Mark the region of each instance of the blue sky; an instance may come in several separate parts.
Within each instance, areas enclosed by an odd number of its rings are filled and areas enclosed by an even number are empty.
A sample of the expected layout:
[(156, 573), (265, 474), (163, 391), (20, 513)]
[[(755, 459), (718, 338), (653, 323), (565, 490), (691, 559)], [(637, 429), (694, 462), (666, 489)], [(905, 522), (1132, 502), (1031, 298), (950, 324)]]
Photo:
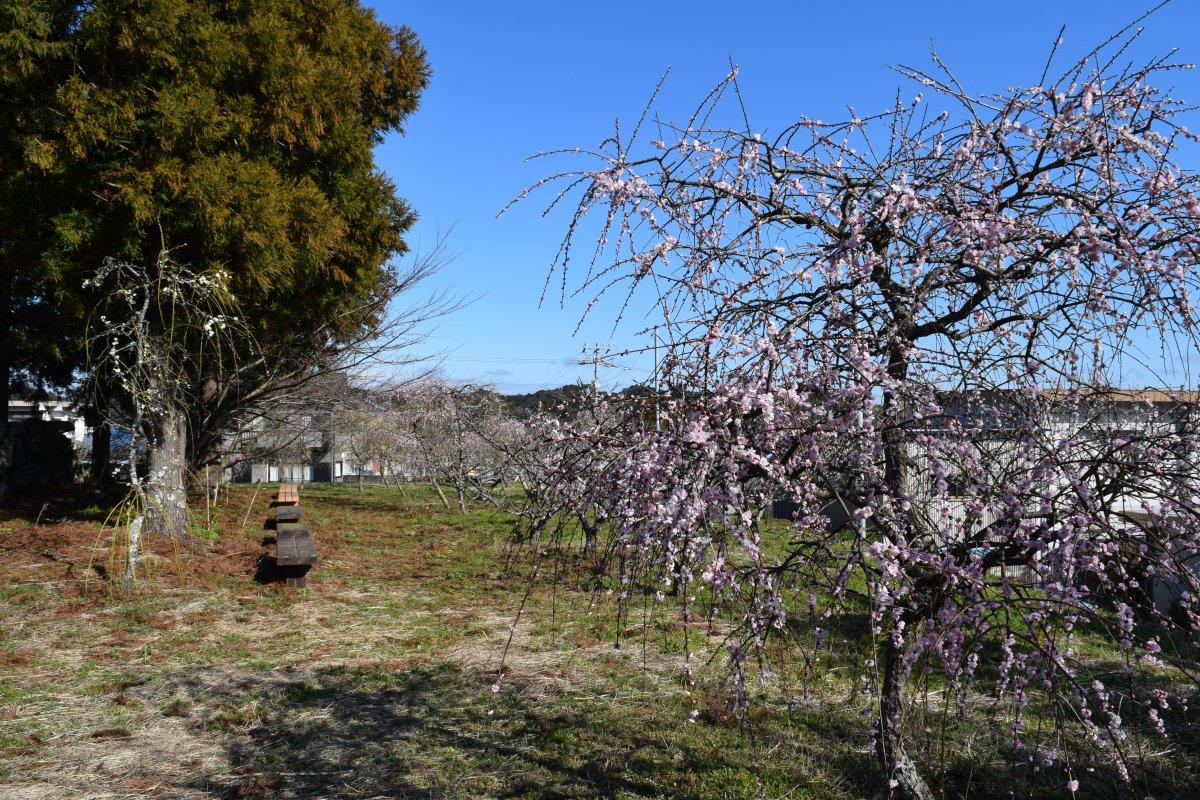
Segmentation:
[[(672, 69), (658, 107), (665, 118), (683, 116), (736, 62), (753, 125), (765, 131), (777, 130), (802, 115), (836, 119), (851, 104), (861, 111), (883, 108), (898, 89), (916, 91), (888, 67), (899, 64), (928, 67), (931, 42), (971, 91), (985, 91), (1036, 83), (1048, 48), (1062, 23), (1068, 25), (1063, 51), (1072, 57), (1086, 51), (1153, 5), (1143, 2), (1027, 0), (996, 2), (791, 2), (744, 4), (610, 2), (405, 3), (382, 0), (373, 4), (384, 21), (413, 27), (429, 51), (433, 80), (403, 137), (391, 137), (376, 156), (421, 217), (408, 239), (415, 249), (426, 249), (448, 232), (447, 249), (457, 255), (430, 286), (476, 298), (467, 308), (440, 322), (427, 349), (446, 355), (442, 369), (453, 378), (492, 382), (509, 391), (525, 391), (591, 377), (591, 368), (573, 363), (585, 343), (604, 342), (619, 350), (638, 346), (642, 320), (636, 313), (614, 332), (614, 308), (602, 307), (577, 330), (585, 300), (549, 296), (539, 307), (539, 296), (568, 219), (562, 215), (540, 216), (549, 195), (538, 196), (497, 220), (497, 212), (528, 184), (545, 175), (554, 163), (525, 161), (527, 156), (557, 147), (594, 146), (612, 131), (614, 119), (635, 120), (663, 70)], [(1200, 62), (1200, 1), (1175, 0), (1149, 20), (1137, 54), (1158, 55), (1177, 47), (1180, 61)], [(600, 375), (605, 387), (625, 386), (648, 374), (649, 357), (623, 358)], [(1200, 73), (1176, 73), (1176, 95), (1200, 103)]]

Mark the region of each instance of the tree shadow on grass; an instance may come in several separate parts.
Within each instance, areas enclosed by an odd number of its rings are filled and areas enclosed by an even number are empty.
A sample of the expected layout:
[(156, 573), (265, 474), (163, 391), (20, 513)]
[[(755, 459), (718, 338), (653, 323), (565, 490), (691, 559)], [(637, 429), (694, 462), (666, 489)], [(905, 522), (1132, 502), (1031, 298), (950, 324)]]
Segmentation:
[[(669, 698), (613, 699), (611, 694), (553, 694), (537, 684), (506, 679), (494, 693), (489, 678), (452, 665), (397, 661), (365, 666), (234, 674), (209, 672), (167, 683), (166, 690), (189, 697), (192, 727), (223, 743), (226, 775), (197, 777), (187, 788), (211, 799), (314, 800), (318, 798), (608, 798), (662, 797), (679, 799), (785, 797), (826, 800), (878, 797), (883, 785), (867, 743), (866, 722), (851, 710), (829, 705), (768, 715), (748, 733), (731, 722), (687, 722), (687, 707)], [(1035, 773), (997, 758), (998, 750), (990, 754), (952, 753), (945, 774), (929, 777), (942, 796), (995, 800), (1012, 795), (1031, 798), (1064, 797), (1067, 777), (1059, 768)], [(1155, 781), (1123, 785), (1109, 765), (1097, 765), (1096, 772), (1084, 777), (1079, 798), (1139, 797), (1156, 782), (1157, 798), (1193, 796)]]
[(285, 671), (226, 679), (212, 674), (177, 682), (174, 689), (193, 698), (193, 725), (223, 738), (232, 779), (216, 783), (210, 775), (189, 787), (213, 798), (421, 798), (734, 797), (777, 796), (808, 782), (812, 786), (798, 797), (835, 798), (848, 796), (803, 775), (799, 764), (762, 764), (750, 754), (750, 739), (734, 729), (688, 724), (685, 708), (666, 714), (660, 704), (649, 703), (643, 712), (596, 697), (553, 696), (532, 685), (506, 684), (494, 693), (485, 678), (449, 665), (418, 665)]

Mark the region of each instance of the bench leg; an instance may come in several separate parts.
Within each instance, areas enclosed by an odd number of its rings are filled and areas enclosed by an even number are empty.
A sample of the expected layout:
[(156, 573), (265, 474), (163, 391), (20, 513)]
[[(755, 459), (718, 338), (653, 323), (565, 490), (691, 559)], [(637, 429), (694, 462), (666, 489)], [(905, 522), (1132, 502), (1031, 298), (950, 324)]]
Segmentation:
[(278, 575), (283, 578), (286, 586), (297, 587), (303, 588), (307, 585), (306, 577), (312, 565), (288, 565), (279, 567)]

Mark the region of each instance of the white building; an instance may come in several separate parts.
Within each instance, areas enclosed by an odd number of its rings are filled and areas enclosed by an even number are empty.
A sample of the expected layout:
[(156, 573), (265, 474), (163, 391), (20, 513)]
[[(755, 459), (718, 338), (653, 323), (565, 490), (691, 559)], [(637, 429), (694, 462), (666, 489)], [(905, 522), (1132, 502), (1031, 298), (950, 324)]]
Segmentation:
[[(1042, 453), (1054, 453), (1054, 461), (1095, 461), (1113, 442), (1144, 440), (1164, 441), (1200, 435), (1200, 393), (1147, 390), (1114, 390), (1090, 397), (1038, 397), (1028, 410), (1018, 394), (999, 392), (980, 394), (949, 393), (942, 398), (946, 420), (959, 419), (970, 432), (970, 447), (987, 472), (987, 482), (1003, 487), (1006, 474), (1020, 473), (1028, 436), (1024, 427), (1031, 424)], [(911, 495), (938, 499), (947, 504), (951, 518), (961, 522), (967, 498), (962, 494), (973, 482), (958, 464), (944, 455), (931, 455), (936, 446), (909, 445)], [(1175, 490), (1168, 486), (1143, 484), (1144, 492), (1127, 489), (1112, 497), (1108, 506), (1112, 512), (1134, 518), (1158, 512), (1156, 497)], [(950, 435), (951, 426), (913, 429), (913, 439), (923, 435), (936, 442)], [(1186, 456), (1180, 455), (1174, 470), (1179, 474), (1193, 473), (1199, 465), (1185, 462)], [(944, 490), (934, 483), (945, 480)]]
[(374, 458), (360, 464), (346, 443), (344, 436), (335, 431), (309, 430), (288, 441), (276, 444), (273, 440), (276, 436), (266, 434), (255, 437), (253, 450), (267, 455), (251, 455), (236, 469), (227, 471), (229, 480), (248, 483), (281, 482), (293, 483), (330, 482), (335, 483), (357, 481), (361, 478), (366, 482), (381, 482), (393, 475), (407, 476)]
[[(1046, 394), (1033, 398), (1012, 392), (946, 393), (939, 397), (941, 416), (908, 430), (906, 486), (916, 524), (933, 538), (933, 546), (948, 546), (966, 540), (996, 521), (996, 501), (1013, 484), (1029, 477), (1031, 467), (1044, 457), (1048, 463), (1107, 463), (1108, 469), (1103, 498), (1111, 526), (1125, 529), (1133, 542), (1145, 537), (1151, 526), (1160, 523), (1164, 499), (1186, 499), (1200, 480), (1200, 450), (1188, 446), (1200, 440), (1200, 393), (1151, 390), (1113, 390), (1089, 396)], [(1121, 459), (1109, 457), (1119, 452), (1122, 442), (1153, 441), (1173, 450), (1175, 462), (1164, 465), (1170, 477), (1150, 479), (1131, 465), (1128, 480), (1123, 476)], [(854, 524), (854, 506), (831, 501), (822, 509), (829, 530), (842, 530)], [(1156, 578), (1151, 581), (1151, 593), (1158, 608), (1167, 609), (1179, 595), (1180, 586)], [(1039, 485), (1032, 492), (1050, 503), (1059, 489), (1071, 498), (1073, 491), (1060, 475), (1058, 482)], [(775, 501), (773, 516), (791, 519), (797, 507), (786, 499)], [(1200, 554), (1178, 552), (1175, 557), (1200, 575)], [(982, 468), (983, 474), (967, 475), (966, 468)], [(1028, 508), (1030, 517), (1038, 516), (1039, 509)], [(981, 503), (980, 491), (991, 499)], [(1032, 441), (1036, 454), (1026, 452)], [(972, 457), (961, 457), (964, 446)]]
[[(1200, 502), (1200, 498), (1192, 497), (1200, 470), (1197, 451), (1189, 445), (1200, 439), (1200, 393), (1151, 390), (1113, 390), (1090, 396), (1039, 397), (1031, 413), (1018, 407), (1019, 396), (997, 392), (985, 397), (958, 396), (946, 402), (948, 414), (974, 422), (971, 446), (986, 471), (985, 483), (992, 485), (994, 494), (1029, 476), (1030, 455), (1022, 451), (1030, 445), (1030, 424), (1037, 451), (1052, 463), (1102, 466), (1094, 475), (1082, 478), (1086, 486), (1076, 489), (1062, 475), (1036, 488), (1042, 502), (1054, 503), (1058, 491), (1075, 500), (1077, 491), (1093, 492), (1104, 508), (1110, 530), (1122, 529), (1132, 541), (1153, 541), (1152, 526), (1163, 524), (1162, 512), (1167, 503), (1183, 499)], [(969, 535), (996, 521), (985, 506), (983, 514), (968, 512), (974, 500), (965, 494), (974, 483), (955, 462), (942, 456), (931, 457), (921, 446), (910, 446), (912, 496), (929, 498), (920, 508), (928, 517), (931, 529)], [(1167, 449), (1169, 461), (1149, 475), (1126, 461), (1121, 449), (1139, 441)], [(1182, 588), (1176, 582), (1151, 578), (1150, 594), (1160, 610), (1167, 610), (1177, 599)], [(1200, 556), (1178, 551), (1176, 558), (1200, 575)], [(945, 431), (922, 430), (936, 440)], [(944, 480), (944, 488), (933, 483)]]
[(62, 400), (44, 400), (38, 401), (10, 400), (8, 407), (8, 423), (17, 423), (30, 419), (37, 419), (48, 422), (56, 422), (64, 426), (64, 434), (77, 446), (82, 446), (90, 433), (82, 415), (74, 407), (70, 401)]

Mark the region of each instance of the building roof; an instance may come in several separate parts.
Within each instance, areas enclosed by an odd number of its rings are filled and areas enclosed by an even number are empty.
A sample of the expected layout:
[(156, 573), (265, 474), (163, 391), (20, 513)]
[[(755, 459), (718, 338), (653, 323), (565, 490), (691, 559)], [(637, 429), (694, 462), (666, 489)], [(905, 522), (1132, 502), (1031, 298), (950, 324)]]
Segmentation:
[[(1200, 404), (1200, 391), (1159, 389), (1155, 388), (1111, 388), (1107, 389), (1044, 389), (1037, 392), (1036, 397), (1051, 399), (1109, 402), (1127, 404), (1158, 404), (1191, 405)], [(1030, 397), (1030, 392), (1014, 389), (989, 389), (976, 391), (950, 390), (937, 393), (941, 401), (1009, 402)]]

